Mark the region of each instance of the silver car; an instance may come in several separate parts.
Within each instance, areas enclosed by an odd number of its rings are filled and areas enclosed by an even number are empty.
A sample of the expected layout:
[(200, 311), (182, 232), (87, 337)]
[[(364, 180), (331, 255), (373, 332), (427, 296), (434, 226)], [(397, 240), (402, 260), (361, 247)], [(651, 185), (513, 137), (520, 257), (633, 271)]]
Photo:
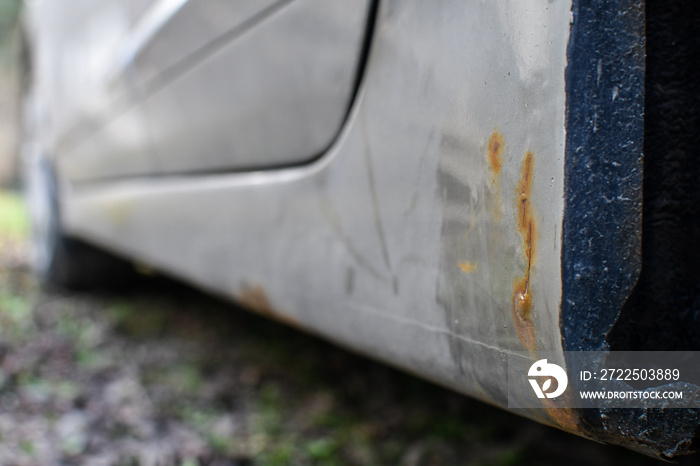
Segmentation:
[(527, 383), (515, 385), (509, 371), (514, 357), (560, 366), (569, 373), (569, 387), (576, 387), (571, 352), (693, 350), (700, 346), (697, 232), (700, 228), (700, 202), (692, 154), (697, 141), (696, 34), (689, 32), (682, 2), (551, 0), (428, 1), (414, 0), (39, 0), (26, 3), (22, 25), (24, 42), (23, 160), (27, 169), (34, 227), (35, 265), (45, 280), (64, 286), (87, 286), (99, 280), (116, 280), (121, 266), (101, 251), (142, 264), (470, 396), (505, 407), (529, 396), (523, 415), (583, 436), (665, 457), (688, 453), (700, 420), (698, 410), (599, 407), (587, 410), (536, 397)]

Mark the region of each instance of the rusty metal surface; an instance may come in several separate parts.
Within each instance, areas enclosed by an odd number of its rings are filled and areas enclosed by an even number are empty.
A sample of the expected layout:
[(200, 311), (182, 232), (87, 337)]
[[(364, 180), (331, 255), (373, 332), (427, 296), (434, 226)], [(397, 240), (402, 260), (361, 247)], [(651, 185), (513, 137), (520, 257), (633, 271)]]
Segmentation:
[[(570, 12), (568, 2), (540, 3), (528, 8), (512, 2), (490, 2), (463, 8), (435, 9), (430, 2), (382, 2), (365, 79), (349, 121), (336, 145), (319, 161), (307, 167), (256, 173), (125, 181), (102, 185), (66, 188), (67, 225), (75, 232), (231, 298), (250, 296), (249, 284), (256, 283), (280, 314), (317, 333), (490, 402), (505, 403), (505, 351), (527, 349), (561, 350), (558, 307), (561, 297), (559, 263), (563, 184), (565, 71)], [(501, 59), (490, 60), (497, 50)]]
[[(65, 225), (70, 232), (281, 320), (493, 404), (507, 405), (507, 354), (521, 351), (554, 353), (551, 362), (566, 366), (563, 350), (605, 349), (606, 338), (637, 278), (640, 266), (642, 127), (643, 121), (644, 17), (640, 0), (619, 0), (605, 5), (566, 0), (454, 2), (437, 7), (428, 0), (385, 0), (380, 5), (365, 74), (349, 116), (335, 144), (318, 160), (299, 167), (247, 172), (119, 180), (78, 186), (63, 178)], [(642, 422), (615, 411), (558, 409), (544, 399), (540, 407), (521, 414), (581, 435), (669, 456), (687, 451), (696, 420), (693, 413), (650, 413)]]

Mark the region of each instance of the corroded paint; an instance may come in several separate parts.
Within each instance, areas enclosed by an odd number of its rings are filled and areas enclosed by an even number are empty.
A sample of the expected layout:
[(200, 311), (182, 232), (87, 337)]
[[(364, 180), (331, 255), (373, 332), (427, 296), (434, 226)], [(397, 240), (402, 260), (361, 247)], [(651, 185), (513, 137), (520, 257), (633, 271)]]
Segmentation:
[(472, 264), (471, 262), (467, 261), (463, 261), (458, 263), (458, 265), (462, 271), (469, 274), (474, 272), (477, 271), (478, 267), (478, 263), (476, 262)]
[(500, 173), (502, 166), (504, 147), (504, 140), (503, 135), (499, 133), (498, 128), (495, 128), (488, 141), (488, 158), (490, 169), (496, 174)]
[[(512, 315), (508, 313), (515, 280), (522, 277), (524, 289), (532, 292), (532, 320), (537, 326), (536, 350), (560, 351), (559, 306), (562, 301), (560, 259), (564, 136), (566, 55), (571, 7), (567, 2), (544, 3), (534, 8), (500, 0), (477, 3), (446, 18), (424, 4), (407, 8), (399, 28), (381, 28), (382, 14), (378, 15), (376, 40), (360, 96), (383, 94), (385, 103), (414, 109), (420, 118), (385, 119), (382, 106), (372, 105), (372, 99), (360, 98), (352, 107), (343, 134), (315, 164), (251, 173), (223, 173), (213, 176), (149, 180), (110, 184), (104, 188), (105, 203), (115, 196), (135, 197), (138, 201), (121, 234), (107, 234), (101, 217), (83, 227), (105, 244), (149, 258), (201, 286), (227, 296), (242, 293), (239, 299), (262, 314), (287, 313), (315, 332), (349, 347), (370, 349), (377, 358), (411, 369), (462, 392), (504, 406), (507, 375), (507, 352), (524, 349), (515, 333)], [(527, 149), (537, 154), (532, 191), (538, 227), (538, 241), (532, 280), (523, 279), (526, 269), (515, 199), (521, 161)], [(403, 50), (385, 46), (407, 31), (423, 40), (433, 37), (436, 26), (446, 38), (437, 55), (429, 48)], [(313, 271), (305, 282), (309, 290), (299, 293), (300, 261)], [(153, 233), (139, 239), (138, 218), (155, 224)], [(548, 418), (546, 400), (537, 411), (545, 423), (562, 424)], [(465, 260), (479, 268), (470, 274), (458, 265)], [(383, 238), (388, 240), (389, 264), (382, 258)], [(191, 242), (205, 226), (207, 241)], [(369, 166), (363, 145), (369, 145), (373, 155)], [(476, 19), (485, 28), (463, 28)], [(492, 50), (504, 51), (494, 63)], [(373, 223), (379, 215), (381, 236)], [(377, 154), (393, 155), (391, 163)]]
[[(581, 435), (583, 431), (582, 430), (580, 424), (579, 416), (575, 410), (571, 408), (556, 408), (549, 406), (545, 406), (544, 411), (551, 424), (559, 428), (568, 432)], [(551, 403), (551, 400), (547, 400), (545, 404)]]
[(244, 285), (241, 292), (236, 294), (236, 301), (241, 305), (257, 313), (294, 327), (300, 327), (299, 322), (289, 316), (278, 311), (272, 304), (263, 288), (259, 285)]
[[(501, 224), (503, 203), (500, 191), (500, 177), (505, 149), (505, 137), (496, 127), (491, 134), (486, 145), (486, 152), (485, 156), (487, 161), (489, 175), (488, 180), (489, 184), (485, 192), (485, 198), (487, 210), (495, 226)], [(493, 240), (500, 243), (500, 237), (498, 227), (493, 229), (494, 234)]]
[(534, 350), (536, 341), (535, 328), (532, 317), (532, 303), (531, 276), (535, 252), (536, 228), (531, 200), (534, 163), (534, 157), (532, 152), (527, 151), (523, 159), (521, 169), (521, 177), (517, 186), (517, 228), (522, 238), (522, 248), (526, 263), (526, 268), (524, 276), (520, 277), (514, 282), (512, 304), (512, 316), (515, 327), (516, 333), (522, 344), (528, 350)]
[[(522, 240), (522, 250), (526, 266), (524, 274), (516, 279), (513, 286), (512, 309), (512, 317), (517, 335), (523, 347), (535, 355), (536, 349), (536, 333), (533, 318), (533, 296), (531, 284), (531, 279), (536, 251), (537, 229), (532, 201), (532, 193), (534, 169), (534, 154), (528, 150), (524, 155), (521, 165), (521, 175), (516, 190), (517, 228)], [(575, 410), (567, 408), (557, 408), (552, 406), (552, 400), (543, 400), (543, 417), (541, 421), (550, 424), (568, 432), (581, 434), (579, 422), (579, 417)]]

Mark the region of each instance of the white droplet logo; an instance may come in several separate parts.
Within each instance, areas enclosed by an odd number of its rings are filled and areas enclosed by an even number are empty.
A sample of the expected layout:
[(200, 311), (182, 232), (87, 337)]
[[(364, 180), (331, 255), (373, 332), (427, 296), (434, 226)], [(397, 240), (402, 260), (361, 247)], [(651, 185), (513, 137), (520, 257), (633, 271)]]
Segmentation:
[[(555, 398), (561, 395), (566, 389), (568, 382), (568, 378), (565, 371), (558, 365), (547, 362), (547, 359), (542, 359), (535, 362), (530, 368), (527, 376), (539, 378), (548, 377), (540, 387), (537, 379), (533, 378), (529, 378), (529, 382), (538, 398)], [(551, 391), (553, 378), (557, 382), (555, 390)]]

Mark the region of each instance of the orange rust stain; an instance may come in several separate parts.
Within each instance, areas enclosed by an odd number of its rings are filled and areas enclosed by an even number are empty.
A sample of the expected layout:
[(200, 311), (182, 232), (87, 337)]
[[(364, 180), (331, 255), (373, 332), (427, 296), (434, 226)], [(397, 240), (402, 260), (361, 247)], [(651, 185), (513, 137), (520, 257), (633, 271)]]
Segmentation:
[(242, 291), (236, 295), (236, 300), (243, 306), (257, 313), (295, 327), (300, 327), (299, 322), (287, 315), (280, 312), (272, 305), (263, 288), (259, 285), (247, 286), (243, 287)]
[(531, 200), (531, 195), (533, 178), (534, 158), (533, 153), (528, 151), (523, 158), (521, 170), (521, 177), (517, 186), (517, 203), (518, 219), (517, 228), (522, 238), (523, 244), (523, 251), (526, 262), (526, 270), (524, 276), (517, 279), (513, 284), (512, 317), (514, 322), (516, 333), (523, 346), (530, 351), (534, 350), (536, 345), (535, 328), (532, 318), (532, 293), (530, 282), (535, 252), (536, 228)]
[[(577, 435), (584, 435), (585, 431), (583, 426), (581, 425), (579, 416), (575, 409), (569, 408), (555, 407), (552, 399), (544, 399), (542, 409), (532, 413), (539, 422), (558, 428)], [(571, 402), (569, 394), (565, 392), (562, 396), (568, 398)]]
[(523, 239), (525, 254), (528, 266), (527, 273), (528, 281), (532, 263), (532, 259), (534, 254), (536, 226), (534, 220), (533, 210), (531, 202), (532, 183), (534, 162), (534, 157), (532, 152), (527, 152), (524, 157), (521, 170), (521, 178), (517, 186), (518, 200), (518, 229)]
[[(504, 135), (500, 133), (497, 126), (491, 134), (486, 145), (487, 150), (485, 155), (489, 169), (489, 189), (486, 190), (485, 197), (489, 213), (494, 224), (500, 224), (502, 216), (502, 201), (499, 187), (500, 175), (502, 167), (505, 150), (505, 140)], [(494, 231), (498, 234), (498, 228)]]
[(523, 346), (528, 350), (533, 351), (536, 345), (535, 332), (535, 328), (532, 319), (532, 295), (529, 289), (529, 282), (525, 279), (521, 278), (515, 281), (512, 302), (512, 317), (517, 335)]
[(496, 127), (491, 135), (487, 145), (488, 149), (488, 159), (492, 170), (497, 174), (501, 172), (504, 147), (504, 139), (502, 133), (501, 135)]
[(478, 262), (472, 263), (468, 261), (463, 261), (458, 263), (458, 265), (462, 271), (469, 274), (474, 272), (477, 271), (478, 267)]
[(547, 416), (555, 426), (570, 433), (581, 434), (582, 430), (579, 424), (579, 418), (575, 411), (569, 408), (554, 408), (550, 406), (545, 406), (545, 412)]

